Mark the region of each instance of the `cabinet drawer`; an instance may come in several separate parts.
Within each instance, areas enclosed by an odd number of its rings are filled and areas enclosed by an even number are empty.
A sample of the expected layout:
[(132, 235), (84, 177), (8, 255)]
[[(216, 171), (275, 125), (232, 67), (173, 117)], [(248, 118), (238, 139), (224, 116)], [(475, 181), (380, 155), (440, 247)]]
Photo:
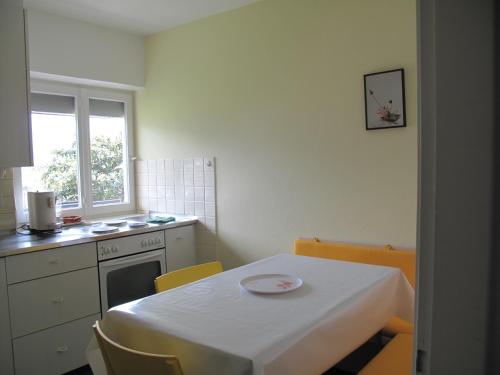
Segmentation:
[(57, 274), (84, 268), (95, 266), (97, 265), (97, 252), (95, 243), (84, 244), (64, 247), (42, 251), (34, 252), (7, 257), (7, 279), (9, 284)]
[(8, 286), (12, 333), (13, 337), (17, 337), (96, 313), (100, 312), (97, 267), (86, 269), (12, 285)]
[(100, 319), (100, 315), (96, 314), (91, 316), (19, 338), (13, 340), (15, 371), (16, 375), (51, 375), (62, 374), (86, 364), (86, 348), (93, 333), (92, 326), (96, 320)]

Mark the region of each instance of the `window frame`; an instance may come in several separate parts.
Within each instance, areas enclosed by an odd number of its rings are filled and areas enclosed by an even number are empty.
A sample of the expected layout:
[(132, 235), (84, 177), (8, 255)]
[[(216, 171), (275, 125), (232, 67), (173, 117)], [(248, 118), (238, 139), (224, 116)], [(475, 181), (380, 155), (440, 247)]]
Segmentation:
[[(79, 215), (86, 218), (90, 218), (114, 214), (122, 214), (135, 211), (134, 154), (133, 123), (133, 93), (118, 90), (35, 80), (31, 80), (31, 93), (38, 93), (75, 97), (75, 113), (77, 132), (77, 141), (78, 147), (77, 151), (78, 165), (77, 178), (79, 198), (79, 208), (62, 209), (63, 215)], [(126, 166), (124, 180), (124, 193), (125, 202), (94, 206), (92, 195), (90, 150), (89, 99), (96, 99), (124, 102), (125, 112), (124, 160)], [(17, 214), (18, 222), (27, 222), (27, 207), (24, 207), (23, 198), (21, 168), (15, 168), (14, 173), (15, 184), (14, 182), (16, 205), (23, 208)]]

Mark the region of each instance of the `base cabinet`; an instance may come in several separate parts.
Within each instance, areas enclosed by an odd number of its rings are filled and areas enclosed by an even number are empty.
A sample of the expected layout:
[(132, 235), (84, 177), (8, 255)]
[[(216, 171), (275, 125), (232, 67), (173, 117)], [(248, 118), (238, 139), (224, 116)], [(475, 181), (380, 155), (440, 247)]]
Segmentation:
[(55, 327), (22, 337), (13, 340), (14, 355), (15, 361), (15, 371), (16, 375), (47, 375), (62, 374), (87, 364), (85, 352), (88, 345), (93, 334), (92, 325), (101, 318), (99, 313), (91, 316), (67, 323)]
[(167, 263), (166, 265), (167, 269), (167, 273), (178, 269), (195, 265), (197, 263), (196, 258), (196, 251), (194, 225), (189, 225), (187, 226), (179, 227), (165, 230), (166, 257)]
[(7, 287), (6, 275), (5, 260), (4, 258), (0, 258), (0, 374), (5, 375), (13, 375), (13, 370), (12, 349), (11, 342), (11, 335), (8, 306)]
[(11, 256), (6, 261), (8, 301), (10, 320), (13, 354), (15, 375), (35, 374), (40, 375), (60, 375), (87, 364), (85, 352), (92, 334), (92, 326), (100, 317), (100, 304), (97, 265), (97, 249), (95, 243), (91, 243)]

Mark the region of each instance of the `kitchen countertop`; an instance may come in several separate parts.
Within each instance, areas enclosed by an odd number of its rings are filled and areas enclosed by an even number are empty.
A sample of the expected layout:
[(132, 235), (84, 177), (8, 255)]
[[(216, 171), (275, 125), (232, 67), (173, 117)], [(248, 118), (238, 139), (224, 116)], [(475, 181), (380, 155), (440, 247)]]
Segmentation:
[[(111, 239), (125, 236), (145, 233), (188, 225), (194, 224), (198, 221), (197, 217), (191, 216), (169, 215), (175, 217), (177, 221), (164, 224), (148, 224), (147, 226), (139, 228), (131, 228), (127, 225), (120, 226), (118, 231), (107, 233), (93, 233), (91, 230), (93, 224), (88, 225), (82, 224), (63, 228), (60, 233), (43, 235), (37, 234), (26, 235), (13, 232), (10, 234), (0, 236), (0, 258), (30, 252), (44, 250), (60, 247)], [(131, 215), (122, 219), (137, 220), (145, 219), (145, 216), (135, 216)]]

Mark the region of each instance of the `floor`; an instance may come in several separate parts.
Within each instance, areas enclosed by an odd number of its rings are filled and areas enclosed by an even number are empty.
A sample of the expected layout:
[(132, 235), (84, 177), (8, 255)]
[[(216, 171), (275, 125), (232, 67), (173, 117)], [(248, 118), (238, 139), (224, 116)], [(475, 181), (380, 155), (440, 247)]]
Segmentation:
[(89, 366), (84, 366), (80, 368), (69, 372), (64, 375), (93, 375), (92, 371)]

